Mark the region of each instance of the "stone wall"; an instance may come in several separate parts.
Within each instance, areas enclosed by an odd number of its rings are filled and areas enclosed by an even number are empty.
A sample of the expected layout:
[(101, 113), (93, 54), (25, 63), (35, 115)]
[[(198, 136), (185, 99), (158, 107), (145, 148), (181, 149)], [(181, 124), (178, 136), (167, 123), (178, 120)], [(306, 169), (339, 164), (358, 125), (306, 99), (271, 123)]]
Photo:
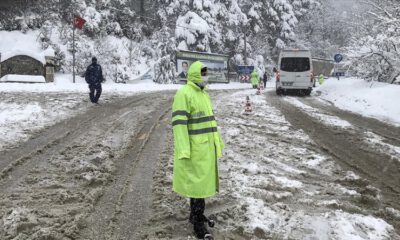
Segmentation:
[(45, 69), (43, 64), (39, 61), (35, 59), (28, 56), (23, 55), (19, 55), (6, 60), (2, 62), (1, 63), (1, 69), (0, 78), (8, 74), (29, 75), (38, 75), (45, 76)]

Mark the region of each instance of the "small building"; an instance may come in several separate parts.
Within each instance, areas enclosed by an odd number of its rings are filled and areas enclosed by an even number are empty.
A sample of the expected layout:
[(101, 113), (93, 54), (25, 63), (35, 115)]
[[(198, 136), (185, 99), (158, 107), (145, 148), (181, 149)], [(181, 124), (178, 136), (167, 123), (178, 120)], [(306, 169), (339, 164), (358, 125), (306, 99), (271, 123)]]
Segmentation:
[[(8, 52), (2, 56), (0, 52), (0, 81), (13, 82), (54, 82), (54, 50), (49, 50), (42, 53), (38, 54), (30, 52), (25, 51), (25, 52), (20, 51)], [(30, 81), (28, 76), (32, 76), (32, 81)]]

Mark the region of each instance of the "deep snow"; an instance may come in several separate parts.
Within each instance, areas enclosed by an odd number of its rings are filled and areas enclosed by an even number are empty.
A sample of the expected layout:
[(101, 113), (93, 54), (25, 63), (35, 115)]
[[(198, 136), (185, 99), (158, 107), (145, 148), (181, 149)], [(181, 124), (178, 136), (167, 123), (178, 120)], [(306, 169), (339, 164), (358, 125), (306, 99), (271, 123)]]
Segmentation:
[(358, 113), (364, 116), (371, 117), (397, 125), (400, 125), (400, 109), (398, 101), (400, 94), (400, 85), (375, 82), (367, 82), (361, 79), (353, 78), (342, 78), (338, 80), (335, 78), (329, 78), (324, 84), (315, 89), (315, 92), (321, 92), (320, 98), (332, 102), (336, 107)]
[(4, 61), (14, 56), (19, 55), (26, 55), (31, 57), (45, 64), (45, 56), (54, 56), (54, 51), (50, 48), (43, 50), (38, 40), (39, 36), (39, 31), (30, 31), (27, 35), (19, 31), (0, 31), (0, 45), (1, 61)]

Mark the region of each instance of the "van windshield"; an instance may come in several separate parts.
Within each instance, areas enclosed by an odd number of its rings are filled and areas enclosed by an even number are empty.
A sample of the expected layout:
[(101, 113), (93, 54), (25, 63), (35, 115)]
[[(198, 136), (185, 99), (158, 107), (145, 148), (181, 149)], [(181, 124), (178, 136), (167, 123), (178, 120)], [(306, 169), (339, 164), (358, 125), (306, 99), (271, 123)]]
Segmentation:
[(301, 58), (297, 57), (295, 58), (282, 58), (281, 61), (281, 65), (280, 67), (281, 71), (290, 72), (302, 72), (309, 71), (310, 69), (310, 59), (308, 58)]

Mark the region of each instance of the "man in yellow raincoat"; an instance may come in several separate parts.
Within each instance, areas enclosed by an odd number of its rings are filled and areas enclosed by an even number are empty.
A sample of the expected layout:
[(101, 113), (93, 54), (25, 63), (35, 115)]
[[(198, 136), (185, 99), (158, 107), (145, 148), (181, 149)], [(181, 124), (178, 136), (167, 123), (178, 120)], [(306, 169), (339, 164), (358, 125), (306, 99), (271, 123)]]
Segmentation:
[(172, 121), (174, 140), (173, 191), (184, 197), (190, 198), (190, 215), (189, 220), (193, 224), (195, 235), (200, 239), (213, 239), (204, 224), (208, 219), (204, 216), (205, 204), (205, 199), (215, 195), (219, 188), (218, 164), (217, 160), (222, 156), (222, 152), (224, 145), (217, 127), (210, 98), (206, 91), (207, 67), (198, 60), (190, 66), (188, 73), (187, 84), (177, 91), (174, 100), (172, 108)]
[(256, 89), (258, 87), (259, 83), (259, 77), (257, 71), (256, 72), (255, 68), (251, 74), (251, 83), (253, 88)]

